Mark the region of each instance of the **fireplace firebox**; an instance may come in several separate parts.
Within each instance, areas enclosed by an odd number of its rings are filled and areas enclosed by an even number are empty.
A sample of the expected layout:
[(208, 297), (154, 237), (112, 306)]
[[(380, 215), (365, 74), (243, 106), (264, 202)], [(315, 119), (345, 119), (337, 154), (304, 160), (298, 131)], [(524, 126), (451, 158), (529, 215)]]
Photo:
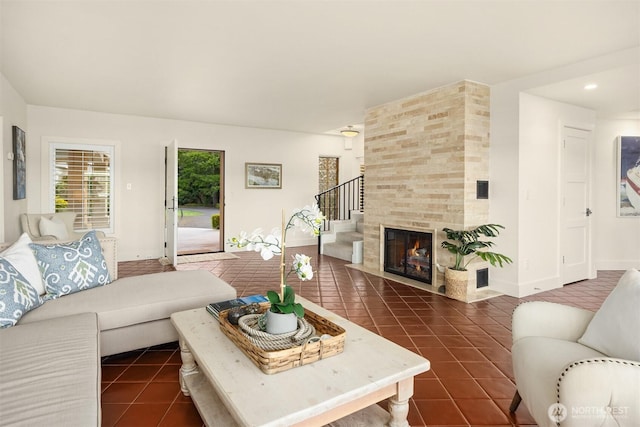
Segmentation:
[(384, 271), (420, 281), (432, 285), (433, 260), (433, 237), (432, 233), (426, 232), (421, 232), (391, 228), (384, 228)]

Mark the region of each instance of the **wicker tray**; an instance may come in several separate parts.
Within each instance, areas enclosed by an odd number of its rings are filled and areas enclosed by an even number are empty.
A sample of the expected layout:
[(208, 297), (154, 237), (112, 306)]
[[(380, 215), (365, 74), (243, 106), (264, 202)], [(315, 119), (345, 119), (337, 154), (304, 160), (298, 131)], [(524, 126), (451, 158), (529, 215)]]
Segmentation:
[[(219, 316), (221, 330), (247, 355), (252, 362), (266, 374), (273, 374), (311, 363), (341, 353), (344, 349), (346, 330), (321, 316), (305, 308), (305, 319), (316, 328), (317, 335), (330, 334), (331, 338), (308, 343), (283, 350), (271, 351), (264, 350), (251, 343), (238, 327), (231, 324), (227, 319), (229, 310), (222, 311)], [(261, 304), (262, 313), (269, 308), (269, 303)]]

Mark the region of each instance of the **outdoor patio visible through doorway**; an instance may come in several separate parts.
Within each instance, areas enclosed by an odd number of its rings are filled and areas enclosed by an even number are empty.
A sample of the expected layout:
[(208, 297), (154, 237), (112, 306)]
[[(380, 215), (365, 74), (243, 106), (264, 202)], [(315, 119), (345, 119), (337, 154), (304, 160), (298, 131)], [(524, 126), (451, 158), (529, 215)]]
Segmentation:
[(175, 246), (169, 249), (178, 255), (212, 254), (224, 251), (224, 245), (222, 241), (224, 233), (224, 226), (223, 222), (224, 210), (222, 201), (224, 192), (223, 172), (224, 168), (224, 151), (180, 148), (177, 151), (177, 192), (174, 199), (178, 204), (174, 225), (176, 233)]
[(186, 206), (181, 206), (178, 210), (178, 228), (177, 251), (178, 255), (201, 254), (221, 251), (220, 244), (220, 233), (219, 229), (213, 229), (212, 224), (211, 215), (220, 213), (217, 208), (208, 207)]

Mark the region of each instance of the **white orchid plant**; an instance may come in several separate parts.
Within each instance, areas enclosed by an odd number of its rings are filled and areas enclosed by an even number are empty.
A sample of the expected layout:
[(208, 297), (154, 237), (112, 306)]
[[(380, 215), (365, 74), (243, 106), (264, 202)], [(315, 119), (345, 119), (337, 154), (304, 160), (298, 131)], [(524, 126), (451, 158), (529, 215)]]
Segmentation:
[(315, 237), (319, 235), (324, 216), (316, 204), (295, 210), (286, 223), (284, 209), (282, 215), (282, 227), (273, 229), (269, 235), (263, 235), (262, 230), (258, 229), (249, 234), (241, 232), (239, 236), (230, 238), (227, 243), (232, 247), (244, 248), (258, 252), (264, 260), (269, 260), (276, 255), (280, 255), (280, 292), (268, 291), (267, 296), (271, 304), (270, 311), (277, 313), (294, 313), (300, 318), (304, 316), (304, 309), (302, 305), (295, 302), (295, 291), (285, 283), (288, 275), (294, 272), (301, 281), (311, 280), (314, 276), (310, 257), (303, 254), (294, 254), (290, 270), (286, 272), (285, 245), (287, 231), (292, 228), (297, 227)]

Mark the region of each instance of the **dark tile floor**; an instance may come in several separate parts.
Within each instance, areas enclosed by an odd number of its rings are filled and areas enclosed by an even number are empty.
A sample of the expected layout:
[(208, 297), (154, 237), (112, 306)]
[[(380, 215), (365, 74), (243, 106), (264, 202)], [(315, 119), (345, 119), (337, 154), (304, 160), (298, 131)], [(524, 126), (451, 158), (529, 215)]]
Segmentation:
[[(535, 424), (523, 404), (514, 416), (508, 414), (508, 407), (515, 390), (511, 362), (511, 317), (514, 307), (526, 300), (544, 300), (596, 310), (618, 281), (622, 271), (600, 271), (597, 279), (577, 283), (522, 299), (502, 296), (471, 304), (462, 303), (346, 267), (347, 262), (315, 254), (315, 246), (295, 249), (313, 257), (315, 277), (309, 282), (289, 281), (298, 294), (429, 359), (432, 367), (430, 371), (416, 378), (414, 395), (410, 403), (409, 423), (413, 426), (527, 426)], [(102, 364), (102, 404), (103, 426), (201, 426), (202, 422), (190, 398), (183, 396), (178, 383), (178, 371), (181, 362), (176, 342), (167, 345), (104, 358)], [(261, 293), (278, 286), (279, 280), (277, 260), (263, 261), (255, 252), (241, 252), (238, 259), (178, 265), (180, 270), (203, 269), (213, 272), (236, 288), (239, 296)], [(119, 263), (120, 277), (170, 270), (155, 260)]]

